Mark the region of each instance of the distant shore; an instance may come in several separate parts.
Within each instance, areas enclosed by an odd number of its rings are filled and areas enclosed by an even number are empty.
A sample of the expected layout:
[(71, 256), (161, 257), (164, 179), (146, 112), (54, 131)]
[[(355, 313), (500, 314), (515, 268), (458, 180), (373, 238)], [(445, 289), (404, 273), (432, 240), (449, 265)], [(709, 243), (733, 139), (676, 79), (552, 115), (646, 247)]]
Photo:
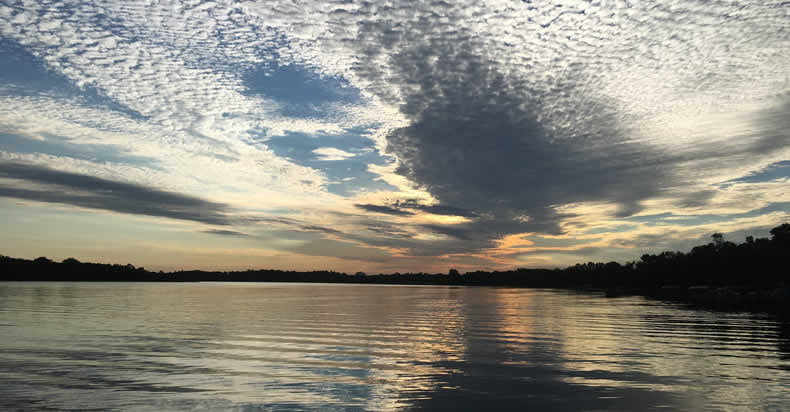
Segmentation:
[[(476, 286), (547, 288), (602, 293), (607, 297), (640, 296), (658, 300), (675, 302), (697, 308), (726, 311), (760, 312), (790, 317), (790, 287), (781, 287), (770, 289), (739, 286), (715, 286), (699, 285), (691, 286), (667, 285), (656, 287), (629, 287), (617, 286), (597, 287), (591, 284), (580, 286), (558, 281), (549, 281), (553, 276), (561, 275), (564, 270), (526, 269), (503, 272), (475, 272), (471, 274), (454, 276), (446, 274), (403, 274), (349, 275), (343, 273), (322, 271), (308, 272), (294, 272), (274, 270), (262, 270), (239, 272), (207, 272), (203, 271), (151, 272), (125, 265), (106, 265), (90, 263), (47, 263), (45, 272), (37, 271), (32, 275), (26, 270), (22, 272), (8, 270), (9, 260), (17, 265), (37, 267), (44, 262), (2, 257), (0, 281), (114, 282), (165, 282), (169, 283), (200, 282), (260, 282), (351, 284)], [(106, 271), (97, 271), (97, 265)], [(83, 273), (82, 267), (91, 268)]]
[(562, 269), (518, 269), (507, 271), (475, 271), (462, 274), (452, 268), (447, 274), (423, 273), (366, 274), (359, 272), (353, 275), (331, 271), (302, 272), (277, 270), (153, 272), (131, 265), (84, 263), (72, 258), (58, 262), (42, 257), (31, 260), (0, 256), (0, 281), (68, 281), (187, 282), (213, 281), (228, 282), (282, 282), (372, 284), (487, 286), (498, 286), (602, 291), (608, 296), (637, 295), (713, 309), (790, 314), (790, 224), (785, 223), (771, 230), (772, 239), (747, 237), (741, 245), (725, 241), (720, 233), (713, 234), (711, 243), (695, 247), (689, 252), (665, 252), (655, 255), (644, 254), (639, 260), (621, 264), (616, 262), (600, 263), (589, 262)]

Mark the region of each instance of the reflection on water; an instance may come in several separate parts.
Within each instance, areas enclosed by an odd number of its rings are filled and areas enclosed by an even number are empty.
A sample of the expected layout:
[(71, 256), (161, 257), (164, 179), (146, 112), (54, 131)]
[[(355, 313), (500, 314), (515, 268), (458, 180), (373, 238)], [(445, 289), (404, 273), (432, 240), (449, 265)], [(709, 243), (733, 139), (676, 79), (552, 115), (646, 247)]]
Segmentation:
[(790, 409), (789, 327), (766, 317), (689, 310), (640, 298), (609, 299), (594, 295), (545, 290), (419, 286), (203, 283), (172, 284), (0, 283), (0, 410), (26, 409), (135, 410), (231, 409), (254, 410), (344, 409), (389, 410), (397, 409), (472, 410), (543, 408), (552, 410), (743, 409)]

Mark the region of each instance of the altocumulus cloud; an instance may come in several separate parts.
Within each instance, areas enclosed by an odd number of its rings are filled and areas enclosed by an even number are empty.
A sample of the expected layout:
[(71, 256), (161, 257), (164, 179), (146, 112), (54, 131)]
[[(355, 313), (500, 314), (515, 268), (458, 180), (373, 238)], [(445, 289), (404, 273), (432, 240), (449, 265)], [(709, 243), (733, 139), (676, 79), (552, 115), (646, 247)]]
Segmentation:
[[(2, 196), (217, 224), (234, 223), (233, 231), (213, 231), (217, 235), (253, 234), (257, 223), (322, 236), (298, 251), (348, 257), (372, 254), (329, 237), (426, 256), (484, 251), (508, 234), (530, 232), (556, 234), (606, 224), (677, 209), (689, 214), (718, 207), (730, 214), (788, 200), (775, 167), (790, 158), (789, 105), (786, 68), (790, 65), (786, 2), (780, 0), (702, 3), (690, 0), (609, 4), (581, 1), (429, 1), (351, 2), (346, 1), (188, 2), (28, 2), (12, 0), (0, 5), (0, 34), (34, 61), (73, 84), (69, 90), (103, 97), (86, 104), (85, 96), (61, 96), (24, 83), (0, 90), (0, 131), (53, 144), (55, 134), (72, 147), (102, 144), (139, 161), (140, 179), (108, 159), (61, 154), (0, 153), (23, 163), (2, 163)], [(298, 88), (301, 104), (267, 86), (293, 79), (337, 80), (352, 91), (353, 99), (323, 99), (307, 82)], [(372, 141), (369, 149), (396, 162), (374, 162), (345, 135)], [(287, 107), (319, 104), (309, 115), (289, 117)], [(305, 136), (303, 163), (295, 163), (286, 151), (300, 151), (295, 135)], [(182, 194), (126, 182), (161, 182), (163, 187), (178, 187)], [(256, 84), (250, 73), (274, 74), (272, 82)], [(359, 183), (374, 171), (386, 186)], [(276, 213), (262, 217), (259, 210), (298, 210), (301, 214)], [(204, 200), (196, 195), (227, 201), (228, 205)], [(375, 260), (385, 260), (384, 251), (377, 250)], [(358, 169), (353, 175), (346, 173), (352, 162)], [(342, 181), (344, 190), (328, 191)], [(89, 175), (101, 168), (103, 178)]]
[[(379, 86), (384, 99), (392, 86), (402, 98), (401, 113), (411, 121), (408, 126), (392, 130), (387, 136), (388, 148), (402, 161), (398, 172), (437, 198), (442, 204), (433, 206), (405, 203), (401, 205), (432, 213), (476, 217), (478, 211), (487, 217), (478, 221), (454, 227), (426, 225), (425, 229), (467, 241), (474, 237), (490, 240), (509, 233), (533, 230), (558, 233), (560, 221), (566, 216), (556, 211), (554, 206), (583, 201), (604, 201), (617, 203), (622, 216), (641, 210), (640, 202), (658, 192), (667, 181), (663, 155), (647, 145), (628, 142), (604, 103), (589, 99), (580, 107), (568, 106), (570, 112), (556, 114), (549, 105), (554, 87), (569, 96), (576, 92), (578, 73), (565, 72), (550, 87), (519, 73), (505, 74), (500, 64), (485, 55), (485, 46), (463, 30), (438, 26), (428, 17), (395, 28), (386, 21), (367, 25), (360, 36), (366, 52), (374, 56), (383, 53), (387, 71), (382, 73), (380, 66), (362, 66), (357, 69), (363, 76)], [(394, 214), (388, 207), (366, 205), (366, 210)], [(469, 243), (462, 249), (482, 247), (484, 243)], [(576, 122), (568, 122), (569, 117), (577, 117)]]
[[(787, 150), (788, 134), (776, 115), (756, 124), (757, 135), (734, 130), (724, 140), (743, 141), (738, 145), (721, 145), (721, 140), (695, 145), (673, 145), (665, 139), (642, 139), (626, 113), (631, 109), (606, 96), (604, 66), (617, 71), (628, 60), (648, 68), (655, 64), (680, 65), (679, 50), (662, 48), (660, 58), (607, 49), (591, 50), (586, 59), (578, 53), (597, 43), (608, 44), (606, 23), (634, 30), (635, 39), (649, 45), (668, 34), (668, 28), (659, 16), (670, 10), (644, 10), (641, 30), (630, 17), (607, 17), (602, 9), (580, 4), (554, 12), (545, 7), (513, 4), (511, 12), (534, 10), (535, 32), (512, 33), (508, 40), (496, 41), (479, 35), (474, 29), (489, 30), (493, 25), (467, 27), (468, 12), (444, 2), (434, 2), (413, 13), (415, 17), (406, 21), (393, 18), (410, 5), (396, 3), (364, 23), (356, 40), (366, 59), (355, 67), (359, 75), (371, 83), (371, 87), (382, 99), (397, 102), (409, 125), (391, 130), (387, 136), (388, 148), (402, 161), (398, 172), (436, 197), (443, 204), (461, 205), (490, 217), (442, 232), (449, 235), (476, 233), (492, 239), (520, 231), (561, 232), (560, 223), (571, 216), (560, 212), (561, 206), (593, 202), (617, 205), (612, 217), (626, 217), (642, 211), (646, 200), (683, 192), (680, 188), (698, 185), (713, 172), (712, 164), (723, 165), (750, 155), (780, 155)], [(682, 93), (666, 97), (683, 101), (715, 97), (726, 92), (728, 73), (715, 72), (708, 89), (690, 98)], [(695, 30), (707, 30), (701, 26), (707, 11), (685, 8), (680, 12), (670, 12), (668, 17), (701, 22), (700, 26), (678, 34), (692, 42)], [(714, 193), (703, 190), (704, 196), (682, 194), (680, 201), (694, 198), (694, 206), (705, 205)], [(669, 77), (683, 91), (697, 79)], [(592, 23), (589, 34), (572, 26)], [(741, 28), (752, 32), (759, 27), (741, 22)], [(643, 86), (624, 83), (619, 87), (630, 90)], [(558, 37), (552, 28), (567, 30), (568, 34)], [(503, 18), (495, 13), (482, 13), (489, 18)], [(682, 65), (682, 73), (688, 75), (691, 68)], [(562, 52), (551, 50), (565, 47), (575, 48)], [(501, 53), (507, 49), (516, 59)], [(667, 101), (655, 109), (666, 109)]]

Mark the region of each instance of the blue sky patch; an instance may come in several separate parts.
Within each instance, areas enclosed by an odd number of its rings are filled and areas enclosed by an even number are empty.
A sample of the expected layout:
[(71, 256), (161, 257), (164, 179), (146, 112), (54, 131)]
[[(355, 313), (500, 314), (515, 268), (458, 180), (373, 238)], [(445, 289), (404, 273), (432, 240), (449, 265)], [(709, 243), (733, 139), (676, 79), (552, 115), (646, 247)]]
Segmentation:
[(633, 230), (637, 228), (637, 226), (631, 225), (620, 225), (612, 227), (606, 227), (596, 228), (590, 229), (584, 232), (584, 235), (588, 235), (608, 233), (618, 233), (627, 232)]
[[(284, 136), (276, 136), (260, 142), (264, 144), (278, 156), (286, 158), (299, 165), (310, 167), (325, 173), (331, 182), (327, 188), (329, 192), (343, 196), (348, 196), (361, 189), (374, 191), (379, 190), (398, 190), (383, 181), (377, 180), (377, 176), (366, 169), (368, 164), (385, 165), (391, 161), (388, 157), (382, 156), (377, 152), (372, 141), (362, 135), (367, 131), (363, 128), (355, 128), (341, 134), (322, 134), (313, 136), (302, 133), (290, 133)], [(338, 149), (354, 155), (342, 160), (325, 160), (313, 151), (322, 148), (331, 148)]]
[(21, 96), (38, 96), (45, 95), (57, 98), (65, 98), (74, 99), (87, 106), (99, 107), (122, 113), (136, 119), (146, 119), (143, 115), (112, 99), (103, 94), (99, 90), (89, 86), (80, 88), (64, 75), (49, 70), (41, 60), (33, 55), (15, 42), (0, 36), (0, 61), (3, 65), (0, 75), (0, 93)]
[(742, 213), (730, 214), (711, 214), (689, 215), (679, 215), (671, 213), (666, 213), (633, 217), (625, 219), (624, 220), (643, 223), (649, 226), (666, 225), (696, 226), (701, 225), (720, 223), (731, 221), (737, 219), (756, 217), (775, 212), (790, 212), (790, 202), (777, 202), (761, 208)]
[(114, 145), (98, 144), (75, 144), (56, 136), (46, 135), (47, 140), (38, 140), (26, 138), (17, 135), (5, 133), (0, 133), (0, 150), (15, 153), (38, 153), (61, 157), (67, 157), (101, 163), (108, 162), (138, 165), (156, 168), (157, 159), (127, 154)]
[(669, 223), (662, 221), (667, 218), (674, 216), (672, 213), (667, 212), (665, 213), (647, 215), (635, 216), (622, 219), (623, 220), (631, 222), (648, 224), (648, 226), (652, 226), (660, 224), (667, 224)]
[(246, 94), (252, 96), (259, 95), (276, 101), (282, 104), (281, 115), (298, 118), (321, 117), (327, 115), (327, 105), (335, 103), (346, 104), (358, 104), (361, 99), (360, 93), (345, 80), (340, 78), (322, 76), (301, 66), (289, 65), (287, 66), (277, 66), (273, 68), (267, 66), (248, 72), (243, 78), (246, 89)]
[(779, 179), (785, 179), (790, 177), (790, 160), (787, 160), (774, 163), (758, 171), (753, 172), (745, 176), (728, 181), (721, 185), (724, 188), (736, 183), (758, 183), (767, 182)]

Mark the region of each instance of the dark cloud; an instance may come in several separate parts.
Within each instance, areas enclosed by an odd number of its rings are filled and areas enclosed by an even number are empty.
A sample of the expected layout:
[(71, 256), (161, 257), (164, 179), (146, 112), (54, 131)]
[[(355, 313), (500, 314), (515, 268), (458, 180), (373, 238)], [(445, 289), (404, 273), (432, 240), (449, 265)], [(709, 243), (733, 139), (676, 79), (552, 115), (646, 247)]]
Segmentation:
[(414, 213), (407, 211), (388, 206), (381, 205), (365, 204), (355, 204), (354, 206), (360, 209), (371, 212), (393, 215), (402, 216), (409, 216), (414, 214)]
[[(187, 195), (166, 191), (131, 183), (113, 181), (91, 176), (68, 172), (59, 171), (45, 167), (19, 163), (0, 163), (0, 178), (13, 179), (24, 182), (19, 183), (6, 181), (0, 188), (0, 196), (43, 202), (68, 204), (76, 206), (125, 213), (194, 221), (218, 225), (225, 225), (229, 224), (226, 214), (228, 210), (227, 206)], [(37, 184), (32, 187), (25, 187), (25, 182)]]
[(770, 109), (762, 111), (752, 125), (756, 135), (754, 139), (749, 139), (752, 143), (746, 148), (746, 153), (752, 156), (772, 154), (777, 152), (778, 150), (790, 147), (790, 93), (786, 93), (782, 98), (780, 103)]
[(230, 230), (211, 229), (209, 230), (205, 230), (201, 232), (205, 233), (218, 235), (225, 236), (234, 236), (245, 237), (250, 236), (244, 233)]
[(411, 6), (394, 3), (385, 8), (361, 7), (358, 14), (371, 16), (363, 22), (353, 44), (364, 57), (352, 70), (366, 82), (366, 88), (384, 101), (399, 107), (409, 125), (389, 132), (387, 150), (401, 161), (397, 172), (434, 196), (439, 205), (424, 205), (415, 199), (384, 205), (365, 205), (364, 209), (397, 216), (407, 211), (469, 217), (473, 221), (454, 225), (414, 226), (450, 237), (429, 244), (414, 238), (399, 238), (382, 230), (367, 229), (378, 236), (366, 242), (409, 249), (411, 254), (423, 256), (470, 252), (495, 246), (493, 241), (507, 234), (527, 232), (558, 234), (571, 226), (562, 205), (600, 202), (618, 205), (613, 217), (627, 218), (643, 211), (646, 200), (657, 198), (669, 199), (680, 208), (701, 208), (713, 201), (717, 192), (710, 187), (700, 188), (700, 181), (735, 164), (742, 165), (788, 147), (790, 104), (783, 103), (757, 117), (752, 128), (732, 129), (738, 134), (709, 140), (715, 144), (667, 145), (660, 137), (653, 146), (623, 109), (623, 102), (606, 100), (607, 91), (594, 89), (601, 84), (596, 60), (580, 61), (570, 53), (567, 61), (561, 50), (549, 50), (554, 57), (552, 70), (546, 70), (545, 62), (531, 62), (547, 52), (548, 41), (524, 42), (510, 55), (501, 53), (503, 44), (474, 34), (453, 23), (464, 18), (462, 9), (446, 2), (433, 2), (423, 10), (414, 11), (406, 21), (397, 17)]
[(381, 222), (360, 222), (361, 225), (367, 230), (374, 233), (387, 236), (399, 238), (409, 238), (413, 236), (412, 233), (390, 224)]
[(456, 207), (443, 205), (427, 205), (421, 204), (417, 199), (408, 199), (406, 200), (397, 201), (393, 206), (400, 209), (404, 208), (418, 210), (433, 214), (451, 216), (458, 216), (470, 218), (474, 218), (479, 216), (478, 214), (472, 211)]
[(282, 225), (289, 226), (300, 225), (299, 221), (292, 219), (280, 217), (273, 217), (251, 216), (244, 216), (237, 219), (240, 222), (247, 224), (268, 223), (266, 224)]
[(308, 231), (314, 231), (326, 233), (331, 234), (339, 234), (343, 233), (339, 231), (338, 230), (321, 226), (317, 225), (301, 225), (303, 226), (298, 226), (302, 229)]
[(412, 209), (438, 215), (453, 216), (458, 216), (470, 218), (475, 218), (480, 216), (472, 211), (452, 206), (438, 205), (425, 205), (414, 199), (408, 199), (406, 200), (399, 200), (392, 204), (388, 205), (358, 204), (354, 205), (358, 208), (368, 211), (393, 215), (404, 216), (413, 215)]
[[(605, 201), (618, 204), (621, 217), (641, 211), (640, 202), (660, 192), (669, 175), (664, 166), (669, 158), (649, 147), (627, 141), (609, 107), (576, 89), (576, 71), (558, 71), (554, 84), (531, 84), (527, 77), (507, 72), (486, 57), (485, 47), (460, 30), (444, 31), (427, 21), (419, 21), (405, 27), (391, 27), (385, 22), (367, 24), (360, 38), (365, 52), (372, 57), (383, 58), (388, 64), (386, 68), (361, 65), (357, 70), (363, 77), (381, 85), (378, 89), (386, 100), (388, 87), (394, 87), (401, 100), (401, 111), (410, 121), (410, 125), (393, 131), (388, 136), (388, 149), (402, 161), (398, 172), (428, 191), (444, 205), (452, 205), (510, 223), (529, 221), (519, 226), (557, 233), (562, 216), (557, 212), (557, 206), (578, 202)], [(555, 97), (576, 95), (584, 104), (555, 107), (545, 103)], [(456, 212), (445, 206), (433, 206), (437, 212)]]
[(715, 196), (716, 192), (715, 190), (699, 190), (701, 191), (696, 191), (680, 199), (680, 201), (676, 202), (676, 206), (683, 208), (694, 208), (703, 207), (708, 204), (711, 199)]
[(426, 225), (421, 225), (422, 228), (427, 229), (433, 232), (442, 234), (453, 237), (457, 239), (465, 240), (469, 240), (473, 232), (469, 230), (462, 227), (428, 224)]
[(281, 217), (244, 216), (234, 219), (234, 222), (246, 224), (255, 224), (262, 223), (299, 229), (305, 231), (321, 232), (331, 234), (340, 234), (341, 232), (335, 229), (329, 228), (323, 226), (305, 223), (304, 221)]
[(478, 217), (478, 215), (474, 212), (467, 210), (450, 206), (436, 205), (429, 206), (422, 206), (417, 209), (430, 213), (440, 215), (455, 216), (459, 216), (463, 217), (472, 218)]

